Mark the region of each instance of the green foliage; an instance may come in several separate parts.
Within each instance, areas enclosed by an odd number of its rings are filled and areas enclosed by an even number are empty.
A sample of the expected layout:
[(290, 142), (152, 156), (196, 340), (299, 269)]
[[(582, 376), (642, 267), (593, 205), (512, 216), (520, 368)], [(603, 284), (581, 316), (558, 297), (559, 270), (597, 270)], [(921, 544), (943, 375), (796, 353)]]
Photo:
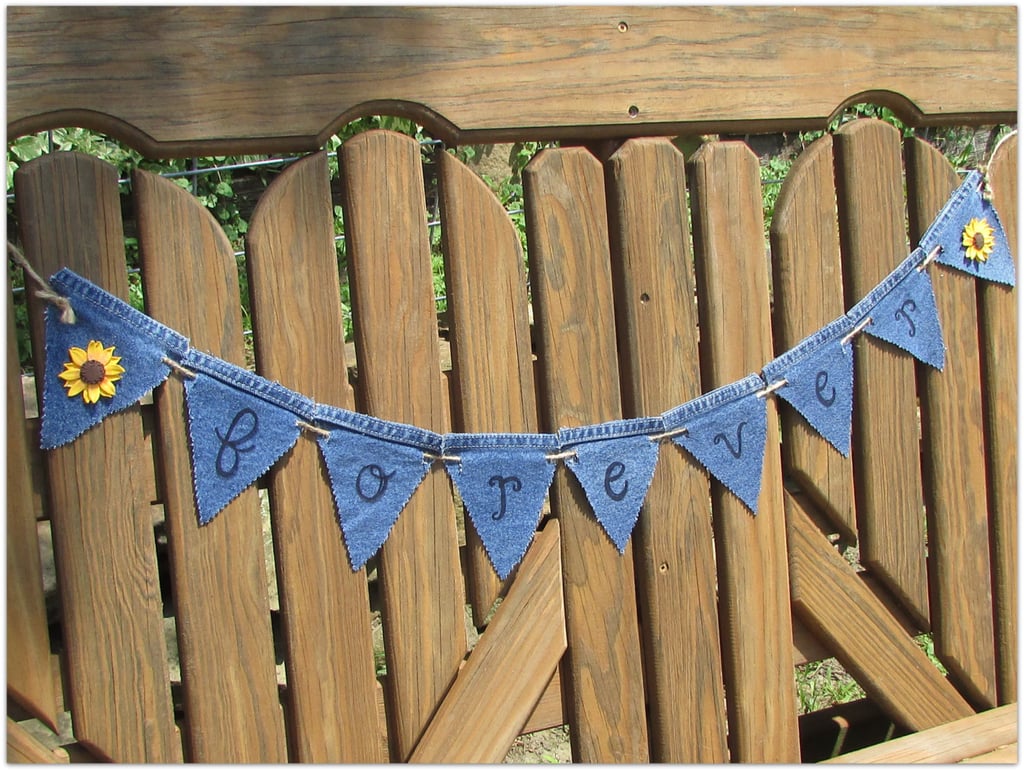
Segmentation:
[(835, 659), (826, 659), (821, 661), (804, 664), (796, 667), (796, 680), (800, 714), (805, 714), (864, 697), (864, 691)]

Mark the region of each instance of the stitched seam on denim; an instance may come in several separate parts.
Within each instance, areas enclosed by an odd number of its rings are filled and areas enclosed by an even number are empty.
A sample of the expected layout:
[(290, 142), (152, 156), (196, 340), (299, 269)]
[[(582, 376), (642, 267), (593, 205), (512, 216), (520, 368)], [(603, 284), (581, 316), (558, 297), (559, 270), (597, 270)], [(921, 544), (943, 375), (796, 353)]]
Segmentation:
[(739, 400), (753, 395), (768, 384), (758, 375), (752, 374), (740, 380), (717, 389), (709, 393), (690, 401), (663, 414), (666, 428), (674, 428), (686, 420), (725, 406)]
[(128, 323), (142, 328), (147, 336), (158, 342), (168, 346), (176, 353), (182, 356), (189, 347), (189, 342), (187, 338), (145, 314), (136, 310), (122, 300), (79, 276), (69, 269), (65, 268), (52, 275), (51, 282), (55, 288), (61, 288), (67, 296), (86, 302), (98, 310), (108, 312)]
[(535, 449), (550, 451), (558, 450), (560, 446), (557, 435), (553, 434), (490, 433), (449, 433), (442, 436), (442, 451), (446, 454), (451, 450)]
[(954, 213), (963, 203), (976, 187), (982, 175), (976, 170), (972, 170), (953, 194), (922, 236), (920, 243), (922, 247), (936, 238), (944, 229), (948, 221), (953, 217)]
[(926, 252), (918, 246), (879, 284), (847, 312), (846, 316), (856, 322), (860, 321), (865, 317), (901, 283), (906, 279), (927, 256)]
[(604, 441), (612, 439), (628, 438), (660, 433), (665, 430), (664, 421), (659, 415), (653, 417), (633, 418), (610, 421), (596, 425), (559, 429), (558, 436), (560, 443), (560, 450), (581, 444)]
[(277, 383), (266, 379), (256, 374), (193, 348), (185, 358), (187, 365), (225, 384), (236, 386), (242, 390), (264, 401), (294, 413), (298, 416), (309, 420), (313, 420), (315, 403), (311, 400)]
[(328, 405), (316, 404), (315, 419), (322, 423), (326, 423), (351, 432), (363, 434), (382, 440), (392, 441), (409, 447), (434, 453), (440, 452), (442, 448), (443, 436), (412, 425), (400, 423)]
[(824, 348), (842, 340), (855, 325), (848, 316), (842, 316), (821, 329), (818, 333), (809, 336), (788, 351), (765, 365), (762, 370), (762, 376), (766, 383), (775, 380), (787, 371), (820, 353)]

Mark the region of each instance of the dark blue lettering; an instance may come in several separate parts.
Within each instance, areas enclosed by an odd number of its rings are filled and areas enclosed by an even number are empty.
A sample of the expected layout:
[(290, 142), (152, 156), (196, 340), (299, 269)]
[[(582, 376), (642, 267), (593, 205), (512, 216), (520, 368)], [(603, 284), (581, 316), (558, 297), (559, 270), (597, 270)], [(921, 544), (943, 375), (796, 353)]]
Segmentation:
[(829, 377), (827, 371), (823, 370), (817, 373), (815, 387), (815, 393), (817, 398), (822, 405), (826, 407), (830, 407), (835, 403), (837, 395), (836, 388), (832, 385), (830, 394), (826, 395), (826, 389), (829, 388)]
[(488, 480), (488, 484), (493, 487), (498, 487), (500, 492), (500, 507), (498, 511), (493, 512), (491, 516), (496, 521), (500, 520), (505, 516), (507, 509), (507, 487), (511, 487), (513, 492), (519, 492), (522, 488), (522, 481), (517, 477), (513, 476), (507, 477), (503, 477), (499, 475), (494, 475)]
[(902, 304), (899, 310), (896, 311), (895, 316), (897, 319), (902, 316), (909, 325), (908, 335), (911, 337), (916, 337), (916, 327), (908, 311), (917, 311), (917, 306), (913, 299), (907, 298)]
[[(229, 425), (226, 433), (222, 434), (219, 429), (215, 429), (215, 434), (221, 443), (215, 461), (216, 473), (223, 478), (230, 478), (237, 472), (240, 462), (241, 454), (253, 451), (256, 444), (245, 445), (257, 434), (259, 422), (257, 414), (251, 408), (244, 408), (236, 414)], [(242, 424), (247, 418), (249, 422), (248, 429)], [(245, 432), (240, 436), (235, 436), (236, 430)]]
[(626, 497), (629, 486), (628, 480), (624, 482), (620, 490), (615, 490), (612, 486), (612, 484), (622, 478), (626, 471), (626, 466), (619, 461), (615, 461), (606, 468), (604, 484), (605, 491), (609, 498), (617, 502), (621, 501)]
[[(374, 464), (368, 464), (361, 469), (356, 480), (356, 492), (362, 500), (368, 503), (373, 503), (383, 497), (391, 480), (397, 472), (387, 474), (381, 466)], [(377, 485), (371, 492), (364, 484), (364, 479), (367, 475)]]
[(736, 432), (737, 444), (734, 448), (725, 433), (720, 433), (714, 436), (713, 443), (717, 445), (724, 442), (727, 448), (734, 458), (739, 459), (742, 454), (742, 431), (747, 422), (743, 420), (738, 426)]

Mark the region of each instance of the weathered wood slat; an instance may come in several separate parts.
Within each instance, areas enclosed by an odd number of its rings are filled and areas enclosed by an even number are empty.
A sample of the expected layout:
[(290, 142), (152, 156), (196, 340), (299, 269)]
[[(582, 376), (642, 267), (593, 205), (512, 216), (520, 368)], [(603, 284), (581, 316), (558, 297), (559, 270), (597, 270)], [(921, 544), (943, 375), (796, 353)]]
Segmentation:
[(879, 763), (893, 765), (916, 763), (940, 764), (955, 763), (1017, 741), (1017, 704), (1012, 704), (963, 718), (952, 723), (899, 738), (874, 746), (828, 759), (828, 763)]
[[(925, 552), (925, 522), (922, 492), (914, 360), (895, 347), (861, 334), (855, 341), (854, 446), (853, 458), (861, 563), (877, 572), (897, 598), (905, 603), (923, 629), (929, 629), (929, 609)], [(836, 177), (847, 307), (864, 297), (908, 255), (900, 139), (898, 130), (880, 121), (864, 120), (848, 123), (834, 136), (837, 165)]]
[[(928, 522), (928, 559), (933, 601), (932, 620), (936, 653), (958, 683), (980, 706), (996, 706), (995, 655), (989, 537), (990, 533), (983, 423), (976, 287), (978, 280), (957, 270), (938, 266), (929, 269), (946, 349), (944, 370), (939, 372), (929, 367), (920, 367), (921, 391), (922, 454)], [(954, 169), (937, 149), (921, 140), (909, 141), (906, 150), (909, 219), (911, 239), (916, 243), (960, 182)]]
[[(773, 280), (773, 331), (776, 351), (781, 354), (845, 313), (834, 176), (834, 158), (831, 135), (826, 135), (805, 150), (794, 164), (779, 192), (771, 225)], [(818, 435), (802, 416), (780, 400), (784, 439), (782, 444), (784, 467), (819, 504), (844, 538), (855, 542), (857, 535), (852, 464)]]
[[(343, 183), (343, 197), (361, 408), (369, 414), (441, 432), (448, 429), (438, 355), (437, 330), (419, 148), (415, 140), (390, 132), (370, 131), (348, 140), (339, 151)], [(380, 576), (388, 675), (385, 688), (388, 695), (392, 759), (407, 760), (437, 704), (450, 685), (466, 651), (463, 589), (451, 488), (443, 470), (435, 465), (401, 513), (380, 553)]]
[(910, 637), (892, 618), (885, 607), (857, 578), (853, 569), (825, 538), (797, 499), (786, 492), (786, 511), (793, 606), (802, 621), (819, 636), (856, 680), (893, 720), (912, 730), (921, 730), (972, 714), (973, 710)]
[[(61, 125), (83, 125), (126, 137), (152, 157), (317, 148), (341, 123), (368, 112), (400, 113), (414, 117), (453, 143), (543, 137), (695, 134), (745, 120), (750, 131), (822, 127), (842, 104), (861, 95), (897, 108), (911, 122), (1013, 122), (1017, 103), (1016, 14), (1013, 8), (816, 8), (590, 8), (567, 13), (558, 8), (87, 8), (21, 7), (8, 10), (8, 118), (10, 135)], [(209, 73), (224, 72), (224, 62), (238, 62), (227, 78), (210, 78)], [(985, 99), (977, 99), (977, 73), (984, 73)], [(60, 46), (54, 46), (54, 29), (60, 29)]]
[[(172, 375), (154, 394), (159, 428), (161, 468), (185, 707), (187, 759), (199, 762), (285, 762), (286, 754), (282, 715), (278, 698), (259, 502), (256, 487), (249, 487), (206, 525), (200, 527), (195, 506), (188, 435), (184, 412), (184, 391), (180, 376)], [(201, 203), (172, 181), (138, 169), (133, 175), (141, 263), (147, 312), (154, 318), (186, 336), (194, 347), (244, 367), (244, 352), (236, 262), (227, 238)]]
[[(454, 385), (457, 396), (453, 418), (454, 429), (463, 432), (537, 432), (537, 414), (525, 271), (519, 237), (499, 201), (479, 177), (449, 153), (440, 154), (440, 192)], [(469, 598), (476, 625), (481, 627), (503, 587), (476, 532), (467, 516), (466, 539), (469, 550), (468, 573)]]
[[(603, 173), (600, 163), (582, 147), (542, 151), (523, 171), (536, 337), (541, 367), (541, 429), (547, 430), (593, 424), (621, 417)], [(583, 491), (565, 467), (557, 469), (550, 493), (552, 509), (561, 522), (566, 624), (570, 644), (568, 677), (563, 673), (574, 760), (581, 762), (642, 762), (649, 758), (631, 545), (620, 555), (593, 515)]]
[(23, 727), (8, 716), (6, 725), (7, 747), (6, 761), (10, 764), (32, 764), (69, 763), (68, 752), (62, 748), (50, 749)]
[(6, 448), (7, 452), (6, 525), (6, 598), (7, 694), (24, 708), (56, 731), (57, 709), (54, 677), (50, 659), (50, 646), (37, 527), (31, 492), (31, 469), (27, 438), (24, 429), (24, 411), (12, 299), (9, 293), (6, 304), (7, 317)]
[[(761, 492), (756, 516), (718, 482), (712, 482), (715, 533), (731, 759), (737, 762), (796, 762), (799, 756), (795, 685), (791, 663), (793, 651), (783, 509), (781, 464), (774, 399), (766, 401), (769, 432), (765, 452)], [(696, 272), (701, 330), (702, 385), (705, 393), (758, 371), (773, 356), (760, 181), (756, 156), (741, 142), (706, 143), (695, 155), (690, 176)]]
[[(68, 662), (67, 688), (77, 739), (103, 756), (123, 762), (172, 762), (181, 758), (181, 747), (173, 721), (152, 521), (138, 512), (148, 510), (146, 469), (152, 462), (142, 456), (142, 433), (138, 406), (109, 417), (71, 443), (46, 453), (55, 554), (60, 581), (64, 641)], [(24, 254), (43, 276), (66, 266), (125, 300), (128, 288), (116, 169), (94, 158), (71, 152), (45, 156), (21, 167), (15, 175), (15, 190)], [(28, 294), (36, 373), (45, 372), (41, 301)]]
[[(650, 488), (633, 537), (645, 652), (652, 759), (660, 763), (726, 762), (727, 755), (713, 541), (708, 477), (696, 462), (669, 444), (661, 449), (658, 470)], [(610, 158), (607, 174), (612, 254), (612, 275), (615, 283), (624, 410), (631, 416), (657, 415), (701, 394), (697, 344), (697, 318), (686, 198), (684, 157), (666, 140), (630, 140)]]
[[(1017, 289), (982, 281), (978, 290), (983, 379), (990, 521), (992, 533), (993, 600), (995, 607), (998, 702), (1003, 704), (1017, 701), (1018, 516), (1017, 469), (1018, 382), (1013, 362), (1017, 361), (1018, 309)], [(1021, 275), (1018, 234), (1017, 146), (1019, 136), (1015, 133), (996, 152), (988, 169), (996, 208), (1000, 216), (1017, 265), (1017, 276)]]
[[(270, 474), (269, 491), (279, 593), (287, 655), (287, 727), (293, 759), (302, 762), (383, 762), (378, 732), (369, 603), (365, 570), (353, 571), (348, 560), (329, 484), (324, 474), (314, 434), (305, 434)], [(254, 212), (247, 236), (247, 266), (257, 368), (259, 373), (317, 401), (350, 409), (355, 405), (347, 376), (338, 266), (326, 154), (317, 154), (292, 165), (268, 187)]]
[(443, 701), (410, 759), (414, 762), (439, 763), (501, 763), (541, 697), (566, 648), (561, 578), (559, 524), (552, 519), (537, 536), (523, 560), (504, 600)]

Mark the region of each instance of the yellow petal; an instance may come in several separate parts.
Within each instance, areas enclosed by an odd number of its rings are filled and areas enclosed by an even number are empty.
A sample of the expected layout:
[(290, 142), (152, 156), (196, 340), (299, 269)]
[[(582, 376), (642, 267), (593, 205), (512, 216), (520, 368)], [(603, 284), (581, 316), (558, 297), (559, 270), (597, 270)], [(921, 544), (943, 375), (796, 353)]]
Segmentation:
[(66, 381), (70, 381), (79, 380), (81, 377), (81, 372), (79, 367), (66, 363), (65, 364), (65, 371), (58, 374), (58, 377)]
[(103, 354), (104, 350), (102, 343), (96, 340), (91, 340), (88, 344), (87, 351), (89, 360), (100, 360), (100, 358)]
[(77, 347), (71, 347), (69, 350), (69, 356), (74, 364), (80, 366), (88, 360), (87, 352), (81, 348)]
[(106, 348), (98, 355), (94, 357), (96, 360), (105, 365), (111, 361), (113, 354), (114, 349), (115, 351), (115, 346), (111, 346)]
[(106, 379), (98, 384), (98, 387), (102, 395), (108, 397), (113, 397), (116, 392), (116, 388), (113, 382), (108, 379)]
[(120, 377), (127, 370), (115, 363), (108, 363), (105, 367), (105, 372), (107, 377)]
[(99, 385), (87, 385), (83, 395), (83, 397), (86, 403), (95, 403), (99, 400), (101, 391)]
[(67, 397), (73, 397), (78, 395), (84, 391), (86, 387), (84, 381), (78, 380), (65, 384), (68, 389)]

